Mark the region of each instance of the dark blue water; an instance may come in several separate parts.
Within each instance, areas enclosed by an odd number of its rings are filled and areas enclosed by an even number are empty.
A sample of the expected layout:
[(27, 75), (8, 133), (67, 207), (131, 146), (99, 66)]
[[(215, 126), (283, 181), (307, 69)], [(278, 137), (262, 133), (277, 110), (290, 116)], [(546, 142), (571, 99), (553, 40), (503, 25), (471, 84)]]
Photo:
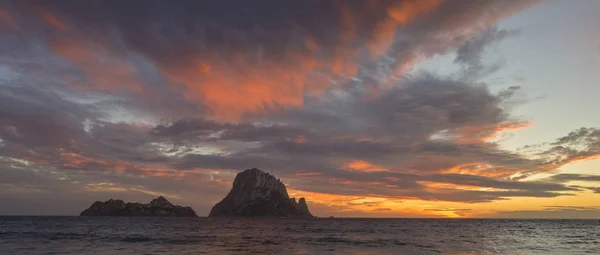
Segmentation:
[(223, 219), (201, 218), (116, 218), (60, 217), (0, 217), (0, 254), (600, 254), (600, 223), (596, 220), (543, 220), (443, 219), (327, 219), (303, 220), (281, 219)]

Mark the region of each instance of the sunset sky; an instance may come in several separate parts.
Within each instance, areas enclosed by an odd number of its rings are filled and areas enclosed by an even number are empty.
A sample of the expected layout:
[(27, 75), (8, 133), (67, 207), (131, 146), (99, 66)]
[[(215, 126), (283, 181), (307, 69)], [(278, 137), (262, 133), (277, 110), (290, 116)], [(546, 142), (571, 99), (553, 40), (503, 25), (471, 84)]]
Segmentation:
[(161, 194), (177, 204), (192, 206), (201, 215), (207, 215), (211, 207), (226, 195), (237, 172), (255, 167), (275, 175), (285, 183), (291, 196), (305, 197), (311, 210), (316, 216), (363, 217), (477, 217), (600, 218), (600, 1), (458, 0), (344, 1), (311, 0), (211, 1), (81, 1), (73, 0), (27, 1), (0, 1), (0, 210), (2, 215), (76, 215), (94, 201), (112, 198), (145, 202)]

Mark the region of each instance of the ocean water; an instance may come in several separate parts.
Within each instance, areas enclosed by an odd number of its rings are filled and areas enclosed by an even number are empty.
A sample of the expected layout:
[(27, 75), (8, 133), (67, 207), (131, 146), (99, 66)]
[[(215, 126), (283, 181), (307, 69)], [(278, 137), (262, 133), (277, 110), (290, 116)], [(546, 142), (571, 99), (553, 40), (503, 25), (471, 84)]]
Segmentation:
[(596, 220), (507, 220), (485, 219), (291, 219), (195, 218), (44, 217), (12, 217), (0, 217), (0, 254), (600, 254), (600, 223)]

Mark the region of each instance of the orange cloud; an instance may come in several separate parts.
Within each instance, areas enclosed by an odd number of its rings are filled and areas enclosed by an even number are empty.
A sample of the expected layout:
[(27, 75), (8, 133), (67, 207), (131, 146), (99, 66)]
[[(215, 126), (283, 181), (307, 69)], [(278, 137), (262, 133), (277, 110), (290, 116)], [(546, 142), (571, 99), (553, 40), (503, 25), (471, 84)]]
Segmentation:
[(600, 159), (600, 153), (597, 154), (585, 155), (583, 155), (574, 157), (570, 157), (566, 156), (553, 160), (553, 162), (545, 164), (546, 165), (541, 165), (540, 168), (547, 169), (557, 169), (565, 165), (575, 162), (580, 161), (584, 161)]
[(295, 140), (294, 138), (294, 141), (295, 143), (300, 144), (308, 142), (308, 141), (304, 136), (300, 135), (298, 137), (297, 136)]
[(260, 54), (239, 49), (232, 52), (228, 56), (205, 54), (201, 56), (186, 56), (186, 61), (192, 64), (185, 66), (174, 66), (158, 63), (164, 74), (173, 82), (185, 85), (189, 93), (185, 94), (188, 100), (201, 102), (209, 107), (216, 118), (236, 120), (246, 113), (259, 113), (279, 107), (302, 107), (305, 93), (318, 94), (338, 84), (342, 84), (357, 74), (362, 60), (362, 48), (365, 43), (375, 59), (382, 56), (388, 49), (393, 41), (397, 23), (393, 18), (386, 17), (380, 21), (372, 36), (359, 35), (359, 27), (357, 23), (365, 14), (340, 3), (339, 8), (340, 20), (339, 41), (331, 45), (321, 41), (309, 34), (305, 35), (301, 50), (291, 45), (280, 59), (286, 59), (282, 62), (263, 59)]
[(164, 70), (171, 81), (185, 85), (188, 91), (185, 96), (189, 101), (199, 101), (207, 105), (216, 117), (227, 119), (237, 119), (246, 112), (263, 112), (267, 107), (286, 106), (301, 106), (303, 102), (304, 83), (305, 79), (301, 70), (295, 70), (291, 68), (274, 66), (266, 67), (246, 65), (242, 59), (236, 64), (232, 62), (231, 67), (217, 64), (219, 63), (209, 64), (199, 60), (197, 65), (190, 68), (174, 68), (168, 67)]
[(425, 189), (431, 192), (438, 193), (449, 193), (454, 192), (458, 190), (494, 190), (492, 189), (486, 188), (482, 188), (478, 186), (474, 185), (459, 185), (447, 183), (442, 183), (427, 181), (417, 181), (417, 182), (425, 187)]
[(69, 27), (65, 21), (59, 17), (55, 15), (56, 14), (52, 12), (41, 5), (37, 4), (32, 4), (31, 7), (35, 14), (38, 15), (41, 20), (50, 26), (57, 29), (61, 30), (65, 30), (69, 29)]
[[(518, 173), (522, 172), (523, 169), (519, 169), (502, 166), (496, 165), (491, 165), (484, 163), (472, 162), (474, 163), (462, 164), (439, 172), (449, 174), (449, 173), (460, 174), (465, 174), (472, 175), (483, 176), (491, 178), (506, 178)], [(530, 168), (526, 170), (531, 170)]]
[(85, 185), (86, 191), (97, 192), (138, 192), (147, 194), (153, 196), (160, 196), (177, 197), (181, 197), (176, 194), (166, 194), (163, 192), (158, 192), (146, 189), (139, 186), (126, 186), (108, 182), (98, 182), (96, 183), (90, 183)]
[[(378, 23), (373, 34), (373, 40), (367, 43), (367, 46), (373, 60), (377, 60), (388, 51), (393, 42), (399, 25), (406, 25), (417, 17), (428, 13), (436, 9), (443, 0), (415, 0), (411, 1), (407, 1), (395, 2), (387, 8), (388, 17), (384, 18), (380, 23)], [(407, 58), (401, 66), (404, 68), (412, 63), (411, 58)], [(398, 73), (403, 70), (397, 70)]]
[(357, 211), (365, 213), (373, 213), (373, 209), (380, 205), (375, 203), (386, 200), (384, 198), (380, 198), (359, 196), (352, 196), (329, 194), (314, 192), (308, 192), (291, 188), (287, 188), (288, 192), (291, 197), (303, 197), (312, 205), (316, 204), (328, 208), (328, 211), (338, 212), (350, 212)]
[(531, 127), (531, 123), (527, 121), (508, 121), (506, 122), (489, 124), (479, 125), (464, 126), (457, 130), (457, 137), (456, 141), (460, 143), (477, 143), (484, 142), (491, 139), (495, 137), (500, 133), (507, 131), (517, 130), (526, 128)]
[(433, 209), (428, 209), (428, 211), (439, 217), (454, 218), (464, 218), (473, 217), (475, 214), (469, 209), (448, 208), (437, 208)]
[[(340, 31), (340, 41), (338, 45), (336, 45), (334, 50), (330, 65), (332, 74), (344, 76), (354, 76), (358, 70), (358, 63), (360, 56), (360, 51), (354, 46), (358, 39), (356, 19), (357, 19), (349, 6), (340, 3), (340, 22), (341, 26)], [(319, 51), (313, 51), (312, 55), (318, 55)]]
[(306, 172), (304, 173), (299, 173), (294, 175), (297, 176), (302, 177), (305, 176), (317, 176), (323, 174), (319, 172)]
[(414, 19), (419, 16), (429, 12), (439, 6), (443, 0), (414, 0), (410, 1), (405, 1), (395, 2), (392, 6), (387, 9), (388, 15), (400, 24), (406, 24)]
[(141, 92), (142, 86), (137, 78), (135, 69), (127, 61), (125, 57), (119, 55), (120, 53), (111, 51), (101, 42), (89, 40), (88, 38), (81, 37), (81, 34), (68, 34), (76, 31), (70, 28), (67, 21), (62, 19), (54, 13), (39, 6), (32, 6), (33, 11), (39, 15), (40, 19), (50, 26), (62, 31), (49, 35), (49, 48), (56, 54), (60, 56), (69, 62), (76, 68), (80, 69), (84, 75), (83, 80), (79, 77), (71, 75), (66, 75), (62, 77), (63, 81), (69, 86), (76, 89), (107, 91), (112, 91), (117, 90), (126, 91)]
[(49, 162), (48, 157), (33, 150), (28, 150), (22, 153), (24, 159), (39, 165), (48, 164)]
[(142, 87), (137, 77), (136, 70), (122, 58), (118, 57), (115, 52), (111, 52), (101, 45), (95, 43), (83, 41), (77, 41), (71, 38), (56, 37), (51, 40), (49, 45), (51, 50), (68, 61), (75, 67), (81, 70), (84, 76), (82, 81), (79, 77), (69, 76), (63, 77), (64, 81), (73, 88), (78, 89), (91, 89), (103, 91), (109, 91), (120, 90), (138, 92), (142, 92)]
[(103, 161), (98, 161), (78, 154), (72, 153), (60, 153), (60, 158), (64, 167), (79, 167), (85, 165), (83, 164), (92, 163), (96, 163), (104, 165), (107, 164)]
[(365, 172), (377, 172), (384, 171), (387, 169), (381, 166), (375, 165), (363, 160), (353, 160), (345, 165), (346, 168), (358, 171)]
[(55, 28), (63, 30), (69, 29), (65, 22), (60, 19), (56, 16), (51, 13), (51, 12), (44, 10), (40, 10), (40, 14), (42, 19), (48, 24)]
[(130, 172), (138, 172), (148, 176), (173, 177), (181, 177), (186, 174), (184, 171), (174, 170), (162, 167), (148, 166), (139, 165), (122, 161), (108, 161), (95, 159), (74, 153), (61, 153), (60, 156), (62, 167), (72, 168), (76, 169), (81, 167), (81, 169), (93, 167), (95, 165), (100, 166), (99, 170), (104, 171)]
[[(338, 3), (339, 25), (339, 37), (332, 42), (305, 31), (297, 30), (303, 37), (299, 43), (289, 42), (276, 57), (264, 56), (268, 51), (263, 44), (231, 49), (226, 52), (178, 52), (175, 48), (165, 49), (181, 55), (179, 63), (157, 59), (151, 59), (160, 71), (170, 82), (183, 85), (186, 100), (207, 106), (215, 119), (238, 120), (248, 113), (259, 114), (283, 107), (300, 107), (304, 105), (305, 94), (318, 94), (349, 80), (357, 74), (364, 59), (365, 45), (372, 60), (377, 60), (389, 52), (399, 26), (406, 25), (435, 11), (445, 1), (441, 0), (414, 0), (397, 2), (385, 7), (383, 2), (368, 1), (363, 4), (346, 5)], [(78, 88), (87, 87), (103, 91), (120, 90), (139, 92), (143, 90), (134, 68), (117, 53), (111, 52), (101, 43), (70, 39), (55, 36), (51, 43), (51, 49), (83, 71), (87, 80), (83, 82), (74, 77), (67, 77), (69, 83)], [(393, 56), (396, 60), (394, 76), (403, 75), (421, 58), (424, 51), (429, 54), (444, 53), (429, 49), (427, 45), (440, 45), (435, 30), (446, 31), (435, 26), (433, 35), (414, 39), (423, 42), (410, 46), (399, 56)], [(459, 19), (454, 16), (448, 17), (452, 22), (443, 19), (440, 25), (448, 28), (450, 32), (476, 30), (482, 15), (468, 14), (469, 18)], [(70, 32), (76, 28), (55, 13), (41, 9), (38, 14), (47, 24), (60, 30), (60, 33)], [(394, 84), (395, 79), (383, 77), (383, 84)], [(468, 37), (458, 36), (451, 44), (457, 44)], [(371, 94), (376, 96), (383, 92), (377, 87)], [(500, 15), (484, 19), (497, 20)], [(506, 8), (515, 11), (520, 8)]]
[(0, 23), (2, 23), (6, 24), (13, 29), (17, 30), (21, 30), (20, 26), (17, 23), (13, 16), (8, 10), (0, 9)]
[(376, 28), (373, 35), (373, 40), (367, 43), (367, 47), (373, 60), (377, 60), (387, 52), (392, 44), (397, 29), (398, 23), (394, 20), (390, 18), (386, 18), (383, 22), (379, 23)]
[(433, 217), (452, 218), (480, 216), (479, 212), (471, 211), (472, 210), (458, 207), (465, 204), (450, 202), (443, 202), (406, 199), (400, 200), (396, 198), (388, 198), (364, 196), (352, 196), (328, 194), (293, 189), (288, 187), (288, 192), (291, 197), (305, 197), (314, 215), (341, 215), (379, 217)]
[(174, 66), (158, 63), (162, 71), (172, 83), (182, 84), (187, 88), (186, 99), (190, 101), (201, 102), (209, 107), (214, 117), (229, 120), (237, 120), (246, 113), (261, 113), (281, 107), (301, 107), (304, 103), (304, 97), (306, 93), (316, 95), (357, 74), (359, 53), (358, 49), (342, 46), (336, 48), (331, 57), (322, 57), (319, 44), (308, 37), (305, 42), (308, 51), (288, 50), (283, 58), (285, 62), (264, 60), (255, 53), (243, 52), (239, 51), (228, 56), (213, 56), (209, 54), (205, 56), (188, 59), (192, 64), (185, 66)]

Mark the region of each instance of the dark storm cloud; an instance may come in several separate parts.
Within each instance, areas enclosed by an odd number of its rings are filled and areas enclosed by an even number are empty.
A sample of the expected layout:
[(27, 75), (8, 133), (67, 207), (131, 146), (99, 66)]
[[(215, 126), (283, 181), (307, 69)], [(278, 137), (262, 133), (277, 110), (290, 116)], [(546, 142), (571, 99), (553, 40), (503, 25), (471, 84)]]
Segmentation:
[(92, 110), (64, 99), (55, 91), (51, 89), (44, 89), (24, 84), (19, 81), (13, 81), (13, 84), (0, 87), (0, 138), (2, 142), (0, 146), (0, 157), (12, 157), (41, 164), (60, 165), (60, 154), (66, 152), (74, 152), (79, 150), (79, 141), (86, 138), (83, 122), (86, 118), (93, 118), (97, 116)]
[[(395, 89), (385, 94), (378, 100), (368, 103), (366, 107), (369, 116), (365, 116), (369, 125), (379, 125), (389, 128), (388, 135), (394, 134), (394, 130), (407, 130), (409, 135), (421, 133), (421, 139), (425, 139), (434, 132), (445, 129), (453, 129), (464, 125), (496, 123), (506, 120), (506, 116), (498, 106), (499, 100), (484, 87), (443, 80), (430, 76), (425, 76), (408, 83), (406, 87)], [(412, 123), (408, 127), (406, 123)]]
[(195, 119), (186, 119), (178, 120), (167, 125), (159, 125), (153, 128), (151, 133), (158, 136), (184, 140), (188, 139), (211, 140), (220, 140), (253, 141), (274, 140), (296, 139), (300, 136), (308, 136), (310, 131), (283, 125), (261, 125), (250, 123), (221, 123), (213, 120), (201, 119)]
[(29, 167), (18, 162), (12, 160), (8, 160), (3, 158), (0, 162), (2, 162), (2, 166), (0, 168), (0, 177), (1, 175), (0, 184), (3, 185), (10, 185), (16, 187), (35, 187), (38, 189), (45, 189), (52, 190), (60, 187), (59, 181), (48, 178), (47, 173), (41, 172), (35, 166)]
[(491, 135), (505, 126), (516, 125), (522, 125), (521, 121), (511, 119), (508, 112), (504, 111), (500, 105), (503, 101), (505, 95), (493, 95), (484, 85), (474, 85), (425, 74), (398, 82), (397, 86), (374, 100), (364, 99), (365, 94), (331, 94), (326, 100), (318, 101), (299, 109), (291, 109), (273, 112), (267, 119), (271, 121), (284, 123), (311, 130), (325, 138), (345, 135), (359, 137), (364, 136), (373, 140), (382, 139), (405, 143), (424, 143), (433, 135), (438, 132), (446, 130), (450, 136), (458, 136), (467, 140), (474, 140)]
[(43, 90), (27, 86), (2, 86), (0, 94), (0, 137), (8, 143), (18, 145), (25, 147), (45, 147), (43, 148), (60, 147), (69, 148), (73, 146), (72, 140), (83, 132), (83, 126), (81, 122), (86, 116), (93, 117), (92, 113), (81, 108), (77, 105), (67, 101), (51, 90)]
[[(82, 105), (70, 100), (58, 91), (51, 88), (47, 89), (16, 83), (15, 86), (3, 86), (0, 92), (0, 137), (2, 141), (0, 148), (0, 155), (19, 158), (30, 161), (67, 169), (83, 169), (93, 171), (113, 171), (116, 163), (120, 161), (135, 164), (139, 162), (163, 162), (168, 161), (155, 146), (150, 146), (152, 136), (142, 128), (126, 124), (104, 123), (95, 119), (103, 115), (94, 104)], [(141, 170), (129, 169), (137, 172)]]
[[(193, 55), (203, 54), (213, 50), (224, 51), (257, 47), (264, 43), (267, 50), (272, 52), (268, 57), (274, 57), (283, 54), (286, 46), (285, 40), (290, 38), (295, 31), (288, 29), (295, 26), (301, 27), (308, 33), (313, 33), (324, 40), (335, 41), (337, 34), (331, 32), (341, 29), (335, 26), (339, 21), (338, 15), (330, 15), (337, 12), (334, 3), (330, 1), (263, 1), (251, 3), (244, 1), (226, 1), (212, 2), (182, 1), (175, 5), (159, 1), (132, 1), (122, 2), (100, 1), (89, 1), (85, 3), (66, 0), (49, 4), (43, 1), (19, 4), (26, 5), (39, 6), (55, 12), (59, 18), (63, 18), (67, 26), (77, 26), (84, 29), (95, 28), (91, 32), (93, 36), (99, 36), (112, 29), (118, 30), (129, 47), (133, 47), (158, 59), (173, 64), (180, 65), (183, 52)], [(164, 51), (159, 49), (166, 45), (179, 45), (178, 50)], [(369, 18), (374, 21), (380, 18), (375, 16)], [(366, 31), (371, 27), (361, 28)], [(149, 26), (154, 23), (155, 27)]]
[(272, 154), (285, 154), (294, 155), (300, 157), (315, 157), (313, 158), (328, 157), (355, 158), (367, 158), (374, 159), (380, 157), (386, 157), (392, 154), (406, 152), (408, 148), (384, 142), (360, 141), (345, 140), (340, 141), (324, 139), (317, 139), (319, 140), (300, 143), (285, 141), (275, 143), (271, 143), (259, 149), (259, 151), (263, 151)]
[(257, 168), (275, 173), (290, 174), (306, 171), (308, 169), (318, 171), (337, 167), (323, 159), (317, 159), (305, 160), (303, 161), (301, 157), (274, 155), (243, 153), (233, 153), (224, 155), (212, 154), (205, 155), (199, 154), (189, 154), (184, 156), (176, 163), (171, 166), (176, 169), (220, 169), (234, 171), (238, 171), (251, 168)]
[(463, 157), (472, 159), (477, 158), (484, 161), (505, 166), (510, 166), (516, 168), (529, 169), (533, 170), (540, 162), (522, 157), (522, 155), (503, 150), (498, 149), (495, 144), (487, 143), (458, 144), (446, 141), (427, 141), (417, 147), (416, 151), (420, 153), (433, 155), (437, 154), (442, 155), (446, 155), (459, 158)]

